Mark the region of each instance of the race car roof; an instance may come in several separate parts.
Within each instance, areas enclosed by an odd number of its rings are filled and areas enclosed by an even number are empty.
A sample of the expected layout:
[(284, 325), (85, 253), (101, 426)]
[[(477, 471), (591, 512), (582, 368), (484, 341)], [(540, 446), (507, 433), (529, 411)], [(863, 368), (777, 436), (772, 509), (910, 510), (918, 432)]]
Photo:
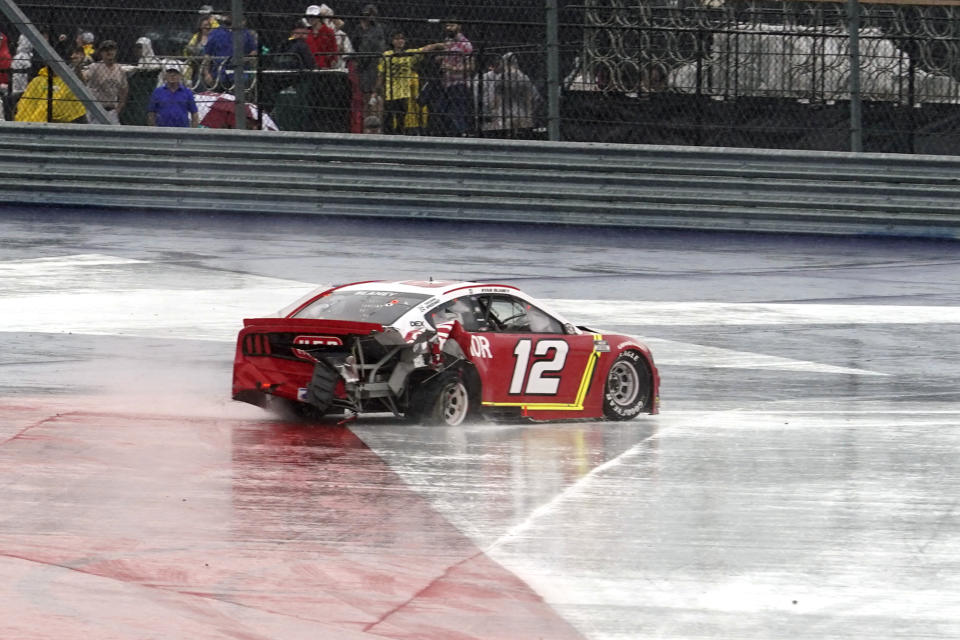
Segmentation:
[(301, 307), (308, 301), (324, 292), (335, 290), (342, 291), (389, 291), (401, 293), (417, 293), (440, 301), (452, 294), (509, 293), (529, 298), (526, 294), (514, 287), (507, 285), (466, 281), (429, 279), (427, 280), (382, 280), (364, 281), (341, 285), (332, 285), (318, 287), (279, 311), (277, 317), (285, 317)]
[(385, 280), (361, 282), (335, 287), (339, 290), (384, 290), (411, 293), (418, 293), (435, 297), (441, 297), (456, 292), (470, 290), (474, 293), (485, 292), (507, 292), (516, 293), (520, 291), (513, 286), (491, 283), (485, 283), (469, 281), (441, 280), (434, 280), (403, 280), (389, 281)]

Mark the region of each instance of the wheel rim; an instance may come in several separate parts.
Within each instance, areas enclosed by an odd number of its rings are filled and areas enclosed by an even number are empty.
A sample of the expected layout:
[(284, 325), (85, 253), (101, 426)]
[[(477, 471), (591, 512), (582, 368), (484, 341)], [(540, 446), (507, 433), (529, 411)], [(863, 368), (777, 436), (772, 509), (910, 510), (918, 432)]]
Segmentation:
[(457, 426), (461, 424), (467, 416), (469, 408), (469, 400), (466, 388), (461, 382), (456, 382), (450, 384), (445, 387), (441, 397), (442, 407), (442, 418), (444, 423), (449, 426)]
[(635, 366), (626, 360), (614, 364), (609, 373), (607, 383), (607, 387), (610, 400), (616, 405), (624, 407), (630, 406), (636, 401), (641, 389), (640, 376)]

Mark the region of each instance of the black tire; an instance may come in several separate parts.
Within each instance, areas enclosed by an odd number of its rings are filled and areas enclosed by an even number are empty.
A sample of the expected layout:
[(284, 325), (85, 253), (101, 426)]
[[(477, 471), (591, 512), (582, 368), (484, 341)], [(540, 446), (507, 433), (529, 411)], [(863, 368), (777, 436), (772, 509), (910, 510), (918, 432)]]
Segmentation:
[(645, 359), (638, 351), (625, 351), (615, 360), (608, 373), (604, 388), (604, 404), (603, 411), (606, 418), (610, 420), (623, 421), (632, 419), (648, 408), (651, 398), (651, 371)]
[(471, 384), (458, 372), (444, 372), (430, 378), (412, 390), (407, 414), (408, 420), (431, 426), (459, 426), (475, 415), (478, 402)]
[(334, 393), (339, 374), (331, 367), (323, 362), (318, 362), (314, 368), (312, 377), (306, 392), (306, 401), (319, 416), (326, 413), (334, 401)]

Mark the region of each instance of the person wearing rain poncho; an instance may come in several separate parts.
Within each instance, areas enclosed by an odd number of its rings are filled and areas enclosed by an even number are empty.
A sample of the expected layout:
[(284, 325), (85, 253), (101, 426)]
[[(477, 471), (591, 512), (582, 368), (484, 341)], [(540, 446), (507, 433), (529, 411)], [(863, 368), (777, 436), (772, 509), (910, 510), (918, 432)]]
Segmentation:
[(134, 47), (134, 53), (138, 60), (137, 65), (137, 70), (142, 72), (149, 71), (157, 71), (157, 76), (155, 86), (160, 87), (166, 84), (165, 70), (169, 67), (177, 67), (183, 74), (184, 70), (184, 65), (181, 61), (174, 59), (170, 59), (159, 56), (155, 53), (152, 44), (152, 40), (146, 36), (142, 36), (136, 40)]
[(151, 39), (145, 35), (136, 40), (134, 47), (134, 53), (138, 59), (137, 66), (141, 69), (155, 69), (160, 70), (163, 65), (163, 59), (155, 54)]
[[(49, 113), (51, 122), (69, 123), (74, 122), (82, 122), (86, 120), (86, 109), (80, 101), (59, 76), (48, 67), (42, 67), (37, 76), (30, 81), (17, 104), (15, 116), (15, 120), (19, 122), (47, 122)], [(52, 96), (52, 113), (48, 112), (48, 96)], [(48, 91), (52, 76), (52, 93)]]
[(535, 113), (540, 97), (539, 93), (531, 80), (520, 68), (515, 53), (508, 53), (493, 62), (492, 66), (482, 77), (482, 92), (481, 99), (483, 116), (481, 125), (484, 132), (500, 132), (511, 137), (526, 137), (534, 126)]
[(25, 35), (20, 35), (18, 41), (16, 52), (11, 63), (11, 69), (10, 92), (15, 97), (24, 92), (30, 80), (30, 71), (33, 64), (33, 45)]

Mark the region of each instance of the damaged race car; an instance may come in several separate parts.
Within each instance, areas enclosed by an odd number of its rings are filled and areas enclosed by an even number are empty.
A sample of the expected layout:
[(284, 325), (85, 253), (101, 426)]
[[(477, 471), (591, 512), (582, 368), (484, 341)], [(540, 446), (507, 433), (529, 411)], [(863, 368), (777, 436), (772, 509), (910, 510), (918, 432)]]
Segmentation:
[(455, 426), (475, 417), (499, 421), (585, 419), (629, 420), (642, 413), (657, 414), (659, 407), (659, 375), (649, 349), (634, 337), (607, 333), (572, 324), (514, 287), (506, 285), (432, 280), (428, 281), (370, 281), (317, 290), (280, 312), (280, 317), (246, 319), (238, 337), (233, 373), (233, 399), (264, 407), (291, 410), (297, 415), (312, 418), (337, 414), (351, 418), (362, 413), (389, 412), (423, 424)]

